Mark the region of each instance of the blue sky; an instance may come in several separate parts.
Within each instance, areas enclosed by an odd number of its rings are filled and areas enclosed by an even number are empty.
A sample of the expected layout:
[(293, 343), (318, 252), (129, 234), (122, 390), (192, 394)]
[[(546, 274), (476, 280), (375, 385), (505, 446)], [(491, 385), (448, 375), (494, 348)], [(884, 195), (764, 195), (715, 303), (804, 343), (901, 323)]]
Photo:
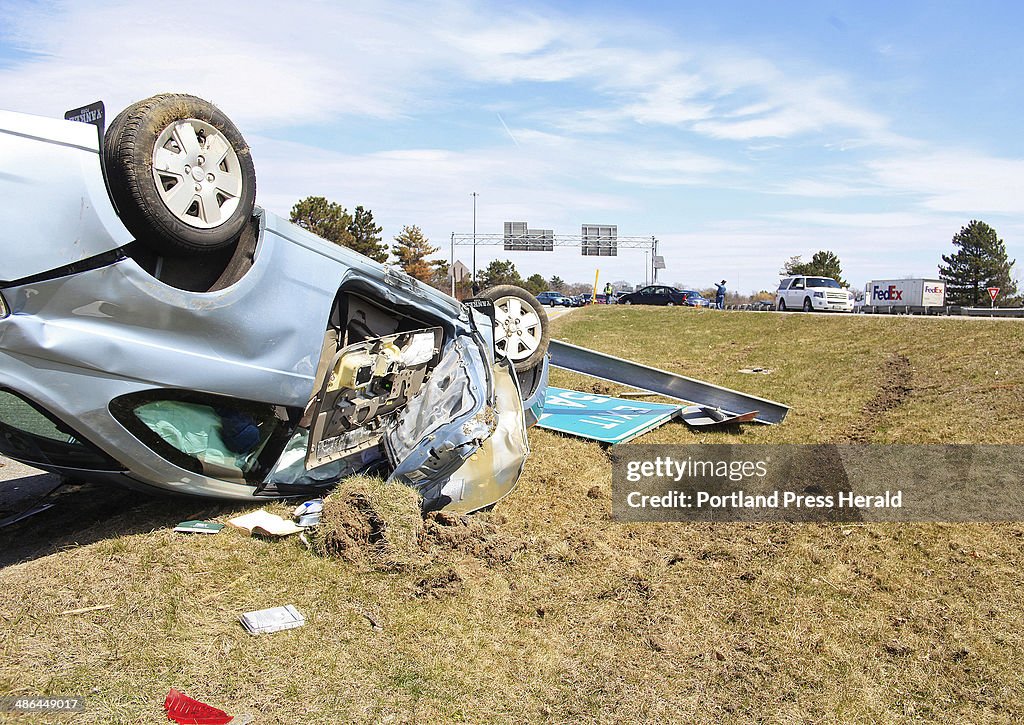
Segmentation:
[[(0, 2), (0, 107), (51, 116), (100, 97), (111, 112), (159, 91), (189, 92), (213, 100), (235, 120), (251, 145), (258, 175), (258, 202), (283, 215), (297, 199), (313, 194), (372, 209), (389, 241), (406, 224), (418, 224), (447, 257), (449, 235), (472, 229), (472, 192), (478, 192), (477, 229), (499, 233), (504, 220), (520, 220), (563, 234), (578, 234), (581, 223), (617, 224), (621, 235), (657, 236), (667, 264), (662, 281), (704, 287), (723, 277), (742, 292), (774, 287), (785, 259), (829, 248), (841, 257), (846, 278), (859, 287), (870, 278), (933, 275), (955, 232), (974, 218), (989, 222), (1006, 242), (1011, 257), (1024, 259), (1024, 141), (1021, 134), (1022, 11), (1013, 3), (738, 2), (538, 3), (438, 2), (299, 2), (197, 3), (186, 0), (161, 5), (132, 2), (58, 3)], [(525, 276), (535, 272), (581, 281), (593, 279), (596, 261), (568, 248), (549, 253), (506, 253), (496, 247), (479, 247), (477, 265), (508, 256)], [(643, 252), (624, 250), (619, 258), (600, 260), (602, 279), (644, 281)], [(458, 247), (456, 256), (468, 262), (471, 250)]]

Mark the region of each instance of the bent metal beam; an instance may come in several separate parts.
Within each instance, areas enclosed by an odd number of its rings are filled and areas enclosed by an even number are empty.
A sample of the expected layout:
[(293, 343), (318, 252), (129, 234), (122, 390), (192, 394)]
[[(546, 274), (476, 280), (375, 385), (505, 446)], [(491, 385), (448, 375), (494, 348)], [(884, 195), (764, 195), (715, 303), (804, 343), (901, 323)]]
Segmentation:
[(736, 415), (757, 411), (756, 421), (768, 424), (777, 424), (782, 422), (789, 410), (789, 406), (662, 370), (650, 367), (553, 339), (549, 348), (552, 366), (581, 373), (612, 382), (623, 384), (690, 403), (711, 407)]

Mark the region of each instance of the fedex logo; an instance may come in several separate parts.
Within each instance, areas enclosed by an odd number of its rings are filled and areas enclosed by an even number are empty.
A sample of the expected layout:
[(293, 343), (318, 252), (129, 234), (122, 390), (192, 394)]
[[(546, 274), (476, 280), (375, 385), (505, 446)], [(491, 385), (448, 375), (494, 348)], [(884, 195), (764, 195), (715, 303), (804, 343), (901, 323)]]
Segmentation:
[(891, 285), (884, 289), (877, 286), (873, 287), (872, 296), (872, 300), (882, 300), (895, 301), (902, 300), (903, 290), (898, 289), (895, 285)]
[(932, 286), (924, 285), (924, 293), (938, 294), (942, 294), (943, 290), (941, 286)]

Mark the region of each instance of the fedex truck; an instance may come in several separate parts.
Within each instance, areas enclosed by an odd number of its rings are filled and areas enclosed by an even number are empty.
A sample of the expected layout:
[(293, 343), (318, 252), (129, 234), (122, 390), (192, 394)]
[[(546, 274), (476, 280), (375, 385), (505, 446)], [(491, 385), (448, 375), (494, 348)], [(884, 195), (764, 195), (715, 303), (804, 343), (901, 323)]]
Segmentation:
[(945, 284), (942, 280), (928, 279), (896, 279), (892, 280), (871, 280), (865, 287), (864, 305), (868, 307), (939, 307), (945, 305)]

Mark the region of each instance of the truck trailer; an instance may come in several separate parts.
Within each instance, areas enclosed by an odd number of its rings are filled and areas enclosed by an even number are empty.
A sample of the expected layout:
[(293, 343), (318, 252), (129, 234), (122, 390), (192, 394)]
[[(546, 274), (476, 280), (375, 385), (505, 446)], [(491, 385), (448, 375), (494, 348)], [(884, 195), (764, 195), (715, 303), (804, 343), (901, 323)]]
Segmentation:
[(934, 279), (889, 279), (868, 281), (865, 288), (864, 306), (869, 308), (902, 307), (918, 308), (941, 307), (945, 305), (945, 282)]

